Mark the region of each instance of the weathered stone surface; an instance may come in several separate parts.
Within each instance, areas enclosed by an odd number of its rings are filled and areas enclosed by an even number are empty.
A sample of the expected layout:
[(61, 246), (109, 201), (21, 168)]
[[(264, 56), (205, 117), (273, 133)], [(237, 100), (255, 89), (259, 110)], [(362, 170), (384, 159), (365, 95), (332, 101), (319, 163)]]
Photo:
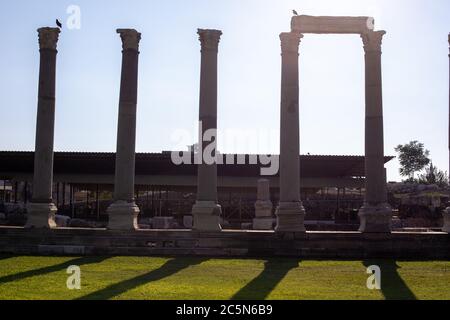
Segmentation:
[[(210, 155), (215, 155), (217, 151), (217, 136), (211, 142), (203, 141), (203, 138), (206, 132), (217, 132), (217, 88), (218, 70), (217, 65), (218, 47), (222, 33), (220, 30), (199, 29), (198, 33), (201, 44), (201, 66), (200, 89), (199, 118), (201, 129), (199, 140), (199, 152), (203, 155), (204, 151), (207, 146), (213, 149)], [(208, 163), (201, 156), (202, 160), (198, 166), (197, 201), (192, 209), (193, 221), (193, 229), (201, 231), (220, 231), (221, 229), (219, 217), (221, 213), (221, 207), (218, 203), (217, 188), (217, 163)]]
[(360, 232), (374, 233), (387, 233), (391, 232), (392, 228), (392, 209), (389, 204), (386, 203), (375, 206), (366, 205), (360, 209), (359, 213), (360, 221), (361, 221), (360, 228)]
[(270, 199), (270, 184), (269, 180), (265, 179), (258, 180), (257, 193), (257, 200), (255, 204), (255, 217), (253, 221), (253, 230), (272, 230), (274, 222), (273, 215), (273, 207), (272, 203)]
[(39, 45), (40, 49), (45, 49), (56, 50), (57, 48), (57, 43), (59, 38), (60, 30), (61, 29), (57, 28), (44, 27), (38, 29), (39, 39)]
[(193, 216), (193, 229), (199, 231), (220, 231), (221, 229), (220, 221), (221, 207), (220, 205), (213, 201), (197, 201), (192, 210)]
[(302, 35), (291, 32), (280, 34), (282, 54), (281, 104), (280, 142), (280, 202), (276, 210), (277, 221), (277, 225), (275, 229), (278, 232), (301, 232), (305, 231), (304, 222), (305, 211), (300, 198), (300, 140), (299, 115), (299, 80), (298, 67), (299, 45)]
[(272, 216), (272, 212), (273, 206), (271, 201), (270, 200), (268, 201), (258, 200), (255, 204), (255, 217), (258, 218), (271, 218)]
[[(365, 234), (357, 232), (324, 232), (276, 233), (272, 231), (236, 231), (230, 230), (219, 232), (198, 232), (186, 230), (167, 230), (119, 231), (91, 229), (29, 229), (0, 227), (0, 253), (31, 254), (114, 255), (169, 255), (228, 256), (244, 256), (261, 257), (282, 256), (302, 258), (315, 258), (358, 259), (379, 258), (402, 259), (450, 259), (450, 236), (446, 233), (417, 233)], [(85, 253), (80, 253), (82, 247)]]
[(259, 179), (257, 183), (257, 200), (260, 201), (270, 201), (270, 181), (267, 179)]
[(281, 232), (306, 232), (306, 229), (304, 225), (304, 218), (306, 214), (304, 209), (301, 203), (297, 202), (280, 202), (278, 206), (276, 211), (277, 221), (277, 225), (274, 231)]
[(114, 203), (108, 208), (109, 220), (108, 228), (113, 229), (118, 229), (123, 228), (127, 230), (131, 228), (138, 228), (137, 221), (137, 217), (139, 213), (139, 209), (135, 203), (134, 195), (135, 175), (135, 154), (136, 132), (137, 97), (138, 83), (138, 69), (139, 43), (142, 35), (133, 29), (118, 29), (117, 32), (121, 37), (123, 49), (122, 57), (121, 83), (120, 87), (119, 108), (115, 173), (114, 194)]
[(52, 201), (53, 165), (54, 132), (55, 120), (55, 101), (56, 79), (56, 66), (57, 46), (60, 30), (57, 28), (42, 28), (38, 29), (39, 35), (40, 57), (39, 84), (37, 116), (33, 181), (33, 198), (27, 209), (28, 217), (27, 227), (40, 228), (55, 227), (54, 217), (56, 208)]
[(134, 29), (117, 29), (116, 33), (120, 34), (122, 41), (122, 46), (123, 50), (127, 50), (131, 49), (137, 51), (139, 50), (139, 45), (141, 38), (141, 33), (140, 33)]
[(117, 201), (109, 206), (107, 210), (109, 217), (108, 229), (115, 230), (132, 230), (138, 228), (138, 216), (140, 211), (138, 206), (133, 202)]
[(212, 51), (217, 53), (218, 52), (218, 48), (221, 36), (222, 36), (222, 31), (213, 29), (198, 29), (199, 41), (200, 39), (202, 52), (205, 51)]
[(27, 209), (28, 213), (27, 215), (28, 219), (25, 228), (55, 228), (56, 226), (55, 219), (55, 215), (57, 211), (57, 207), (52, 203), (29, 203)]
[(38, 248), (38, 253), (44, 255), (51, 255), (55, 254), (66, 255), (84, 255), (85, 253), (85, 247), (83, 246), (74, 246), (54, 245), (39, 245)]
[[(383, 37), (386, 33), (386, 31), (370, 31), (370, 32), (362, 34), (361, 36), (366, 54), (371, 52), (380, 53), (381, 53), (381, 48)], [(375, 71), (377, 70), (372, 70)]]
[[(366, 99), (365, 138), (365, 205), (360, 212), (362, 232), (391, 232), (391, 208), (386, 205), (387, 201), (386, 175), (384, 165), (383, 100), (382, 94), (381, 45), (385, 31), (374, 31), (374, 19), (369, 17), (348, 17), (314, 16), (301, 15), (291, 18), (291, 33), (284, 33), (280, 35), (282, 51), (282, 78), (281, 89), (282, 93), (280, 134), (281, 138), (280, 155), (280, 203), (284, 203), (277, 208), (277, 231), (292, 231), (295, 225), (299, 231), (305, 229), (299, 226), (303, 222), (303, 218), (296, 217), (294, 211), (298, 209), (298, 215), (304, 215), (304, 211), (299, 194), (299, 170), (298, 166), (299, 144), (299, 90), (298, 67), (298, 46), (304, 33), (360, 34), (363, 41), (365, 53), (365, 85)], [(291, 224), (291, 226), (284, 226), (279, 223)], [(286, 217), (282, 216), (286, 211)]]
[(253, 230), (273, 230), (275, 222), (277, 221), (274, 218), (270, 217), (268, 218), (261, 217), (253, 219)]
[(374, 19), (370, 17), (346, 17), (338, 16), (340, 17), (326, 16), (316, 16), (300, 15), (292, 18), (291, 25), (292, 32), (307, 33), (315, 33), (322, 34), (326, 33), (349, 34), (362, 34), (373, 30), (374, 24)]
[(359, 214), (361, 222), (360, 232), (391, 232), (391, 227), (392, 209), (387, 203), (387, 190), (386, 171), (384, 167), (384, 135), (383, 112), (382, 78), (381, 49), (382, 39), (386, 31), (371, 31), (361, 35), (363, 41), (365, 53), (365, 98), (366, 102), (365, 121), (365, 204), (360, 210)]

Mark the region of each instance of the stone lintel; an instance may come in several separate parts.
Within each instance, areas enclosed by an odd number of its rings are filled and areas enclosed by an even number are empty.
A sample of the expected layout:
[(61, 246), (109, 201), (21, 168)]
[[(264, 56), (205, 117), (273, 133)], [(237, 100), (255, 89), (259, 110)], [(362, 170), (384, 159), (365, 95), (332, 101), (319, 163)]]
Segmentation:
[(44, 28), (39, 28), (37, 31), (39, 35), (39, 45), (41, 50), (44, 49), (56, 50), (57, 48), (57, 43), (59, 38), (60, 30), (61, 29), (57, 28), (43, 27)]
[(351, 17), (317, 16), (300, 15), (302, 16), (294, 16), (291, 21), (291, 31), (299, 33), (311, 33), (324, 34), (328, 33), (339, 34), (363, 34), (372, 31), (374, 27), (374, 19), (371, 17)]
[(116, 32), (121, 35), (120, 36), (122, 40), (122, 46), (123, 50), (130, 50), (128, 49), (139, 51), (139, 43), (141, 39), (141, 33), (140, 33), (134, 29), (117, 29)]

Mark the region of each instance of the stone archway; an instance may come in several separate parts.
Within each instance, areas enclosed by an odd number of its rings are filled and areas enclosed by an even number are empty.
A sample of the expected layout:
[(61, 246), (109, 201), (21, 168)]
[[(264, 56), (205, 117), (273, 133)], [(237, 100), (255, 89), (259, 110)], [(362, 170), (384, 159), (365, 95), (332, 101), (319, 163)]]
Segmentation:
[(280, 202), (276, 210), (277, 220), (276, 232), (305, 232), (304, 221), (305, 212), (300, 197), (300, 166), (299, 107), (299, 45), (305, 33), (324, 34), (359, 34), (363, 40), (365, 55), (365, 90), (366, 94), (365, 125), (365, 174), (366, 178), (365, 187), (365, 204), (360, 210), (359, 214), (361, 222), (360, 231), (370, 233), (387, 233), (391, 231), (391, 224), (392, 210), (387, 201), (386, 175), (384, 165), (383, 107), (382, 98), (381, 47), (382, 39), (386, 31), (373, 31), (373, 19), (369, 17), (315, 17), (301, 15), (292, 18), (291, 32), (280, 34), (282, 57), (281, 100), (280, 153)]

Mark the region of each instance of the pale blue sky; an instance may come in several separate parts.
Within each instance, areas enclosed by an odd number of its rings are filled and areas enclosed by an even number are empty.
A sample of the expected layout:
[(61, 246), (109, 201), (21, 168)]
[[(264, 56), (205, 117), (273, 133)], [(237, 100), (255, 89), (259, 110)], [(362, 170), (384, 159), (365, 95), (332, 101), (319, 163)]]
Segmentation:
[[(447, 35), (450, 31), (450, 2), (446, 0), (345, 0), (225, 0), (69, 1), (2, 1), (0, 11), (0, 38), (3, 44), (0, 56), (0, 120), (0, 150), (34, 150), (34, 142), (39, 58), (36, 28), (53, 24), (57, 16), (64, 22), (67, 18), (66, 9), (71, 3), (81, 7), (81, 30), (64, 29), (60, 37), (57, 71), (57, 99), (55, 145), (57, 151), (115, 151), (121, 53), (121, 42), (114, 30), (119, 27), (137, 28), (142, 34), (140, 64), (137, 140), (137, 152), (157, 152), (170, 149), (174, 144), (170, 137), (175, 130), (194, 130), (198, 116), (198, 100), (200, 48), (196, 33), (196, 28), (215, 28), (223, 31), (219, 55), (219, 130), (246, 129), (276, 133), (279, 129), (280, 77), (280, 55), (279, 32), (289, 31), (292, 8), (309, 15), (367, 15), (376, 17), (376, 28), (388, 31), (383, 44), (384, 108), (385, 122), (385, 151), (387, 155), (395, 155), (394, 146), (416, 139), (425, 143), (438, 167), (447, 170), (448, 160), (447, 136), (448, 116), (448, 50)], [(300, 68), (301, 148), (303, 154), (364, 154), (364, 68), (362, 42), (358, 36), (306, 35), (301, 44)], [(279, 153), (278, 138), (272, 139), (273, 144), (263, 147), (250, 146), (244, 150), (220, 148), (222, 152), (262, 152)], [(389, 180), (398, 179), (398, 164), (395, 160), (388, 167)]]

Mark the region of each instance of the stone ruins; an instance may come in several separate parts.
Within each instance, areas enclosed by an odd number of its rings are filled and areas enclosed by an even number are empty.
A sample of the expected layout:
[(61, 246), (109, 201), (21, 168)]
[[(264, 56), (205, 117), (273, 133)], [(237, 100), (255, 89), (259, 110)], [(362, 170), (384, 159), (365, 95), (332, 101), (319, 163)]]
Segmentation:
[[(217, 194), (217, 164), (198, 164), (197, 200), (192, 209), (193, 223), (192, 230), (182, 232), (168, 231), (149, 231), (145, 234), (138, 232), (137, 220), (139, 209), (135, 202), (135, 148), (139, 45), (141, 34), (134, 29), (117, 29), (123, 46), (114, 191), (114, 203), (108, 208), (109, 218), (108, 230), (94, 231), (85, 239), (97, 238), (100, 232), (116, 237), (123, 235), (131, 237), (129, 231), (136, 234), (133, 244), (127, 243), (124, 247), (142, 246), (134, 251), (129, 248), (125, 253), (148, 253), (149, 247), (167, 249), (156, 253), (179, 252), (174, 248), (184, 248), (184, 253), (238, 255), (253, 252), (294, 255), (339, 256), (358, 256), (405, 254), (409, 252), (424, 253), (432, 246), (436, 256), (450, 253), (449, 237), (446, 233), (426, 234), (400, 234), (391, 233), (392, 210), (387, 200), (383, 129), (382, 42), (385, 31), (375, 31), (370, 17), (326, 17), (296, 16), (292, 18), (291, 31), (280, 34), (282, 63), (281, 87), (280, 202), (275, 204), (271, 203), (269, 180), (258, 180), (258, 197), (255, 205), (256, 215), (253, 224), (255, 232), (221, 231), (221, 209)], [(299, 99), (299, 48), (302, 38), (309, 33), (318, 34), (360, 34), (365, 54), (365, 202), (359, 212), (360, 222), (360, 232), (354, 233), (314, 234), (306, 233), (304, 222), (305, 211), (300, 194), (301, 178), (300, 174)], [(33, 198), (28, 207), (28, 221), (24, 231), (1, 231), (0, 236), (21, 237), (22, 232), (38, 232), (36, 238), (43, 234), (39, 230), (55, 227), (54, 217), (57, 209), (52, 200), (54, 127), (55, 115), (55, 78), (57, 47), (60, 30), (56, 28), (40, 28), (39, 32), (40, 60), (39, 89), (33, 187)], [(208, 130), (217, 128), (217, 70), (218, 52), (222, 31), (198, 29), (198, 34), (201, 45), (201, 65), (199, 119), (202, 123), (202, 134)], [(82, 253), (97, 252), (124, 253), (121, 249), (100, 249), (86, 240), (82, 244), (73, 242), (73, 234), (64, 232), (71, 246), (80, 246)], [(444, 232), (450, 232), (450, 207), (445, 216)], [(272, 206), (276, 204), (276, 224), (275, 229), (272, 214)], [(46, 243), (45, 250), (50, 250), (51, 245)], [(206, 147), (200, 143), (200, 153)], [(147, 247), (141, 242), (145, 236)], [(327, 247), (332, 242), (332, 248)]]

